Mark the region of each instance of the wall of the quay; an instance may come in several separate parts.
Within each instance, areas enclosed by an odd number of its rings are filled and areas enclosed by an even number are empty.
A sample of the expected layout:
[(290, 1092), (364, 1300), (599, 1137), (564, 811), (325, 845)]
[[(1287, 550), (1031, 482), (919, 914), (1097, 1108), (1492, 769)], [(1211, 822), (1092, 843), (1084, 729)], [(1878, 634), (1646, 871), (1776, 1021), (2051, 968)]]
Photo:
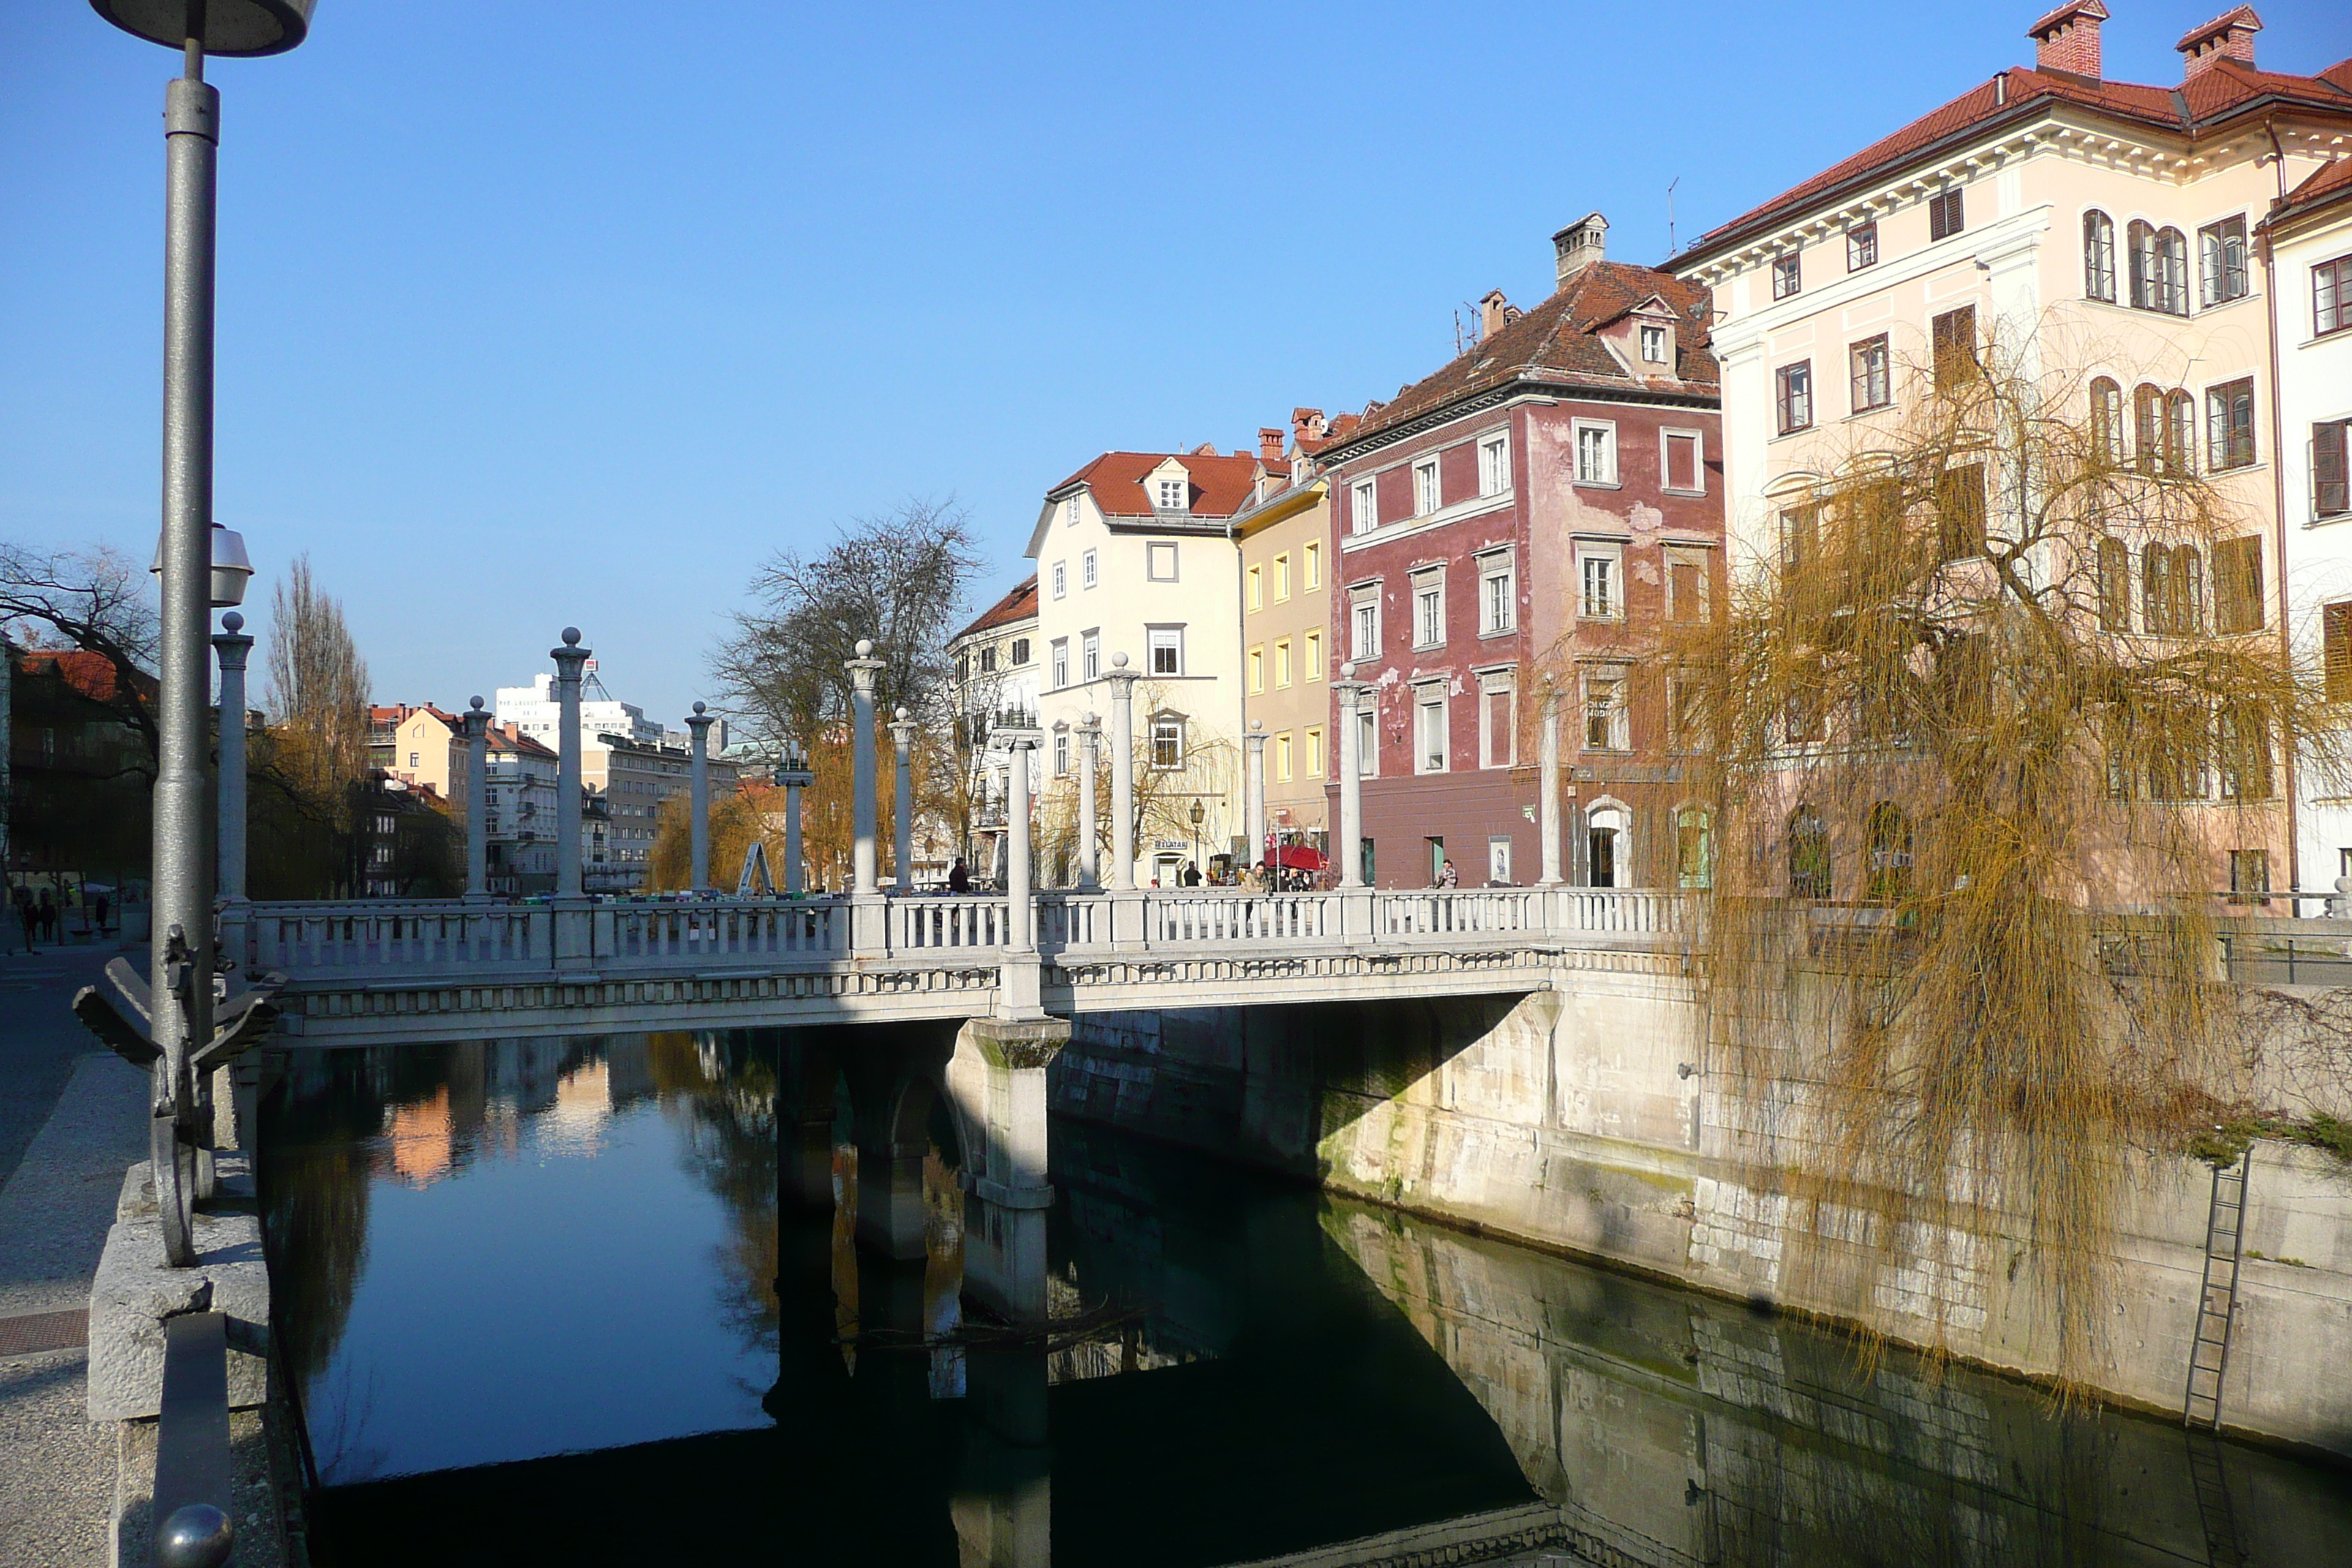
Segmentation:
[[(2059, 1370), (2052, 1297), (2023, 1245), (1913, 1230), (1885, 1245), (1858, 1216), (1823, 1214), (1790, 1197), (1777, 1173), (1747, 1157), (1756, 1113), (1706, 1062), (1688, 984), (1673, 973), (1570, 972), (1552, 991), (1490, 997), (1097, 1016), (1079, 1019), (1052, 1079), (1055, 1109), (1323, 1184), (1328, 1189), (1538, 1245), (1625, 1264), (1708, 1291), (1876, 1324), (1900, 1342), (1942, 1346), (1963, 1359), (2033, 1376)], [(2224, 1420), (2235, 1429), (2352, 1456), (2352, 1363), (2328, 1348), (2352, 1342), (2352, 1182), (2328, 1155), (2264, 1142), (2255, 1146), (2236, 1331), (2231, 1347)], [(2210, 1166), (2185, 1157), (2142, 1164), (2116, 1250), (2112, 1320), (2101, 1322), (2092, 1382), (2112, 1399), (2178, 1413), (2192, 1342), (2211, 1183)]]

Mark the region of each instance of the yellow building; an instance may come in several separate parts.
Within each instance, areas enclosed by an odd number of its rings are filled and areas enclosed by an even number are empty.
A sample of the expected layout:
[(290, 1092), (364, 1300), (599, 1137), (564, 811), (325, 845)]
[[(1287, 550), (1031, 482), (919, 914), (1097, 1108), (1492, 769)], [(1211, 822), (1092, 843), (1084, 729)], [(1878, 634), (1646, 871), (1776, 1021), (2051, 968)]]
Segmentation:
[[(1330, 675), (1328, 563), (1330, 528), (1328, 485), (1318, 479), (1301, 488), (1276, 488), (1232, 519), (1232, 531), (1241, 549), (1244, 714), (1247, 731), (1263, 735), (1266, 828), (1279, 844), (1305, 843), (1320, 850), (1327, 824), (1327, 783), (1333, 773), (1328, 731)], [(1265, 858), (1265, 845), (1252, 849), (1252, 859)]]

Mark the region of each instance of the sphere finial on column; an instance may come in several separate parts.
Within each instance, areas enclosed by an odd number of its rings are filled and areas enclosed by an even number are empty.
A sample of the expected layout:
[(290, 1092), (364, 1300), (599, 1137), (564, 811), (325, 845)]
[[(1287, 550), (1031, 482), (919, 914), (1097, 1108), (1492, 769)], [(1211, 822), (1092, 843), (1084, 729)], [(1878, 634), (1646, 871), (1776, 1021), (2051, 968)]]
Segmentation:
[(1113, 653), (1111, 661), (1114, 668), (1125, 668), (1129, 661), (1129, 657), (1124, 651)]
[(906, 721), (910, 717), (910, 710), (902, 705), (894, 710), (895, 720), (901, 722)]
[(480, 695), (475, 695), (470, 700), (470, 708), (475, 710), (482, 710), (485, 706), (485, 700)]
[(1342, 663), (1339, 672), (1342, 678), (1351, 679), (1355, 678), (1356, 670), (1356, 666), (1353, 660)]
[(706, 705), (703, 701), (698, 700), (692, 706), (693, 714), (699, 715), (706, 713)]
[(856, 656), (861, 658), (871, 658), (875, 645), (871, 639), (860, 638), (855, 646)]
[(222, 626), (226, 632), (233, 634), (240, 633), (245, 623), (242, 615), (232, 609), (222, 617)]
[(562, 631), (561, 640), (567, 647), (576, 647), (582, 642), (582, 634), (577, 627), (568, 626)]

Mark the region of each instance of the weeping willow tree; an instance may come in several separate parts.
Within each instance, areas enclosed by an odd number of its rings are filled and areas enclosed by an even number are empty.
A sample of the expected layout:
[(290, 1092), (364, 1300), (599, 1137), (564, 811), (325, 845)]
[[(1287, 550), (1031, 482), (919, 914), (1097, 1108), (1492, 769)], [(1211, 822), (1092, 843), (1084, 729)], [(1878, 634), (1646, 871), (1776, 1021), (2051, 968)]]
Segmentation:
[(1811, 1295), (1874, 1330), (1942, 1346), (1951, 1329), (1979, 1324), (1997, 1270), (2030, 1294), (2066, 1386), (2091, 1370), (2112, 1305), (2115, 1242), (2138, 1183), (2252, 1089), (2247, 1048), (2216, 967), (2216, 926), (2230, 892), (2256, 899), (2287, 852), (2289, 764), (2336, 770), (2341, 752), (2316, 681), (2291, 659), (2264, 581), (2258, 530), (2196, 461), (2197, 426), (2184, 395), (2142, 399), (2130, 430), (2115, 387), (2028, 373), (1998, 346), (1919, 370), (1908, 416), (1875, 430), (1820, 479), (1780, 498), (1777, 557), (1745, 563), (1723, 612), (1680, 649), (1676, 724), (1703, 726), (1712, 741), (1698, 796), (1711, 800), (1716, 896), (1698, 956), (1742, 1158), (1786, 1204), (1787, 1269), (1811, 1272)]

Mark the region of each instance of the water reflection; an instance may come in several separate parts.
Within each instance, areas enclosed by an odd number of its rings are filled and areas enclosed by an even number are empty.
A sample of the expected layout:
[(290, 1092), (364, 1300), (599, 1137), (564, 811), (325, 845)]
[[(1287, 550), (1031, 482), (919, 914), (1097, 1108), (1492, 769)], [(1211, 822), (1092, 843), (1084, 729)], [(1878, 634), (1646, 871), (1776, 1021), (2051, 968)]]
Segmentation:
[(1083, 1124), (1056, 1124), (1041, 1287), (1047, 1324), (1004, 1323), (959, 1304), (965, 1241), (1000, 1220), (958, 1180), (967, 1159), (941, 1117), (920, 1160), (921, 1257), (895, 1258), (856, 1243), (857, 1170), (846, 1088), (831, 1109), (799, 1088), (788, 1041), (667, 1035), (556, 1044), (520, 1042), (305, 1055), (268, 1110), (263, 1160), (280, 1317), (323, 1488), (313, 1500), (317, 1559), (327, 1568), (382, 1563), (832, 1562), (1028, 1565), (1226, 1563), (1317, 1552), (1314, 1562), (1490, 1561), (1563, 1548), (1595, 1562), (1668, 1564), (2326, 1563), (2352, 1530), (2344, 1477), (2115, 1414), (2054, 1419), (2034, 1391), (1958, 1369), (1940, 1378), (1896, 1353), (1864, 1375), (1843, 1343), (1800, 1325), (1246, 1174)]

